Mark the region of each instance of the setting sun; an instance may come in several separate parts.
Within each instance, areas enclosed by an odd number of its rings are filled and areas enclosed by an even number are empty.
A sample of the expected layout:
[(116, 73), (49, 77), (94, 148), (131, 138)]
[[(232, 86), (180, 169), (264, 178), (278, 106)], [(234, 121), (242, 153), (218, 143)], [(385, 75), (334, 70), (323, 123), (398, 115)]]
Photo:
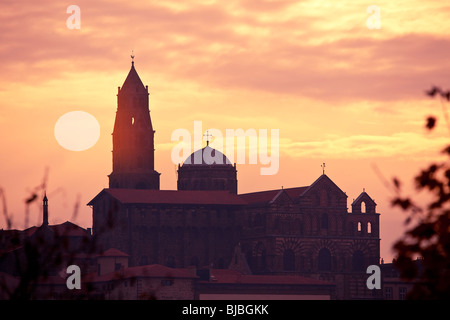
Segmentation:
[(73, 151), (83, 151), (88, 149), (95, 145), (100, 136), (100, 126), (95, 117), (88, 113), (81, 111), (72, 111), (74, 112), (69, 112), (60, 117), (56, 123), (54, 131), (55, 137), (59, 144), (65, 149)]

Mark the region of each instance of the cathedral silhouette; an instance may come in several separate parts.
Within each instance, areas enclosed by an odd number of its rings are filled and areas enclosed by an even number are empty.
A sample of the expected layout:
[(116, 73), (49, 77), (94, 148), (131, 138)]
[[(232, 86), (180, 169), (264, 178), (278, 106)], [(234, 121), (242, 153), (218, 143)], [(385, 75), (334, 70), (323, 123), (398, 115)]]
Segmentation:
[(330, 282), (336, 285), (336, 299), (371, 298), (376, 293), (366, 287), (366, 266), (379, 264), (380, 252), (379, 214), (373, 199), (364, 191), (352, 202), (350, 213), (347, 207), (347, 196), (324, 172), (311, 185), (239, 194), (236, 165), (223, 155), (223, 162), (210, 164), (191, 161), (205, 152), (218, 153), (208, 145), (201, 150), (197, 150), (182, 164), (178, 165), (177, 190), (160, 190), (160, 173), (155, 170), (154, 159), (154, 131), (150, 115), (148, 86), (144, 86), (135, 68), (134, 61), (122, 87), (118, 87), (117, 108), (113, 133), (112, 171), (109, 177), (109, 187), (102, 190), (88, 203), (93, 209), (93, 235), (100, 250), (117, 249), (129, 255), (129, 266), (156, 264), (179, 268), (187, 267), (224, 269), (235, 268), (246, 274), (261, 275), (297, 275)]

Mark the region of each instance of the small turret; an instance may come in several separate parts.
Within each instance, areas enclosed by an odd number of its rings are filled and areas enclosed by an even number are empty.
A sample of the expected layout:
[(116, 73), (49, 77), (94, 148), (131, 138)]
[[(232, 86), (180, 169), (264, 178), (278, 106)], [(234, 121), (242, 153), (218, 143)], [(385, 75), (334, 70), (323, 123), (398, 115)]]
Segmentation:
[(43, 221), (42, 225), (44, 226), (48, 226), (48, 199), (45, 192), (45, 194), (43, 200)]

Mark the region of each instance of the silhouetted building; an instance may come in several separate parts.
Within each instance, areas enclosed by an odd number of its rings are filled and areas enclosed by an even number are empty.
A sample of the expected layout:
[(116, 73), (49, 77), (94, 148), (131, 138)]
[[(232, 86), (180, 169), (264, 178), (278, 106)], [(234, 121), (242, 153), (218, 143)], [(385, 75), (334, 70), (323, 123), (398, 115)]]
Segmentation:
[(132, 62), (132, 67), (122, 87), (118, 87), (117, 102), (117, 109), (113, 135), (113, 168), (112, 172), (109, 176), (109, 184), (110, 188), (153, 189), (159, 190), (159, 179), (160, 173), (154, 170), (154, 132), (149, 112), (148, 86), (145, 88), (134, 67), (134, 62)]
[[(406, 281), (400, 277), (400, 273), (398, 269), (394, 266), (394, 263), (383, 263), (383, 260), (380, 266), (381, 272), (383, 299), (388, 300), (405, 300), (413, 288), (415, 283), (421, 283), (417, 280), (413, 281)], [(419, 275), (422, 271), (422, 262), (419, 258), (413, 262), (419, 271)]]
[(154, 134), (148, 108), (148, 89), (144, 87), (133, 65), (118, 96), (118, 106), (113, 135), (113, 171), (110, 177), (110, 188), (103, 190), (88, 203), (93, 209), (93, 235), (103, 249), (116, 248), (129, 255), (130, 266), (141, 266), (151, 264), (159, 264), (177, 268), (209, 266), (218, 269), (224, 269), (232, 264), (236, 245), (241, 247), (251, 274), (302, 276), (335, 284), (335, 299), (363, 299), (381, 297), (381, 291), (366, 289), (367, 265), (380, 264), (379, 214), (376, 210), (376, 204), (364, 190), (353, 202), (351, 213), (347, 208), (347, 196), (325, 173), (309, 186), (241, 194), (237, 194), (237, 178), (236, 167), (223, 155), (209, 146), (194, 152), (178, 169), (178, 190), (159, 190), (159, 174), (154, 169)]
[[(15, 297), (37, 299), (66, 299), (70, 298), (129, 299), (153, 298), (162, 299), (257, 299), (339, 299), (404, 298), (407, 289), (390, 266), (382, 265), (383, 290), (369, 290), (366, 285), (368, 265), (379, 265), (380, 253), (379, 215), (376, 211), (376, 202), (364, 191), (352, 202), (350, 213), (347, 207), (347, 195), (324, 173), (308, 186), (238, 194), (237, 168), (225, 155), (207, 145), (191, 154), (178, 168), (177, 190), (160, 190), (159, 180), (160, 174), (154, 169), (154, 133), (148, 103), (148, 87), (144, 87), (132, 63), (131, 69), (118, 95), (118, 104), (113, 134), (113, 168), (109, 178), (109, 188), (104, 189), (88, 203), (93, 209), (93, 233), (70, 222), (49, 226), (48, 198), (44, 196), (42, 225), (21, 230), (0, 230), (0, 284), (12, 292), (1, 291), (0, 298)], [(80, 266), (83, 276), (83, 291), (71, 291), (67, 289), (65, 268), (72, 264)]]
[(0, 287), (3, 291), (2, 299), (59, 299), (72, 297), (74, 293), (67, 290), (66, 281), (66, 269), (69, 265), (76, 264), (86, 273), (92, 267), (89, 255), (95, 248), (92, 241), (90, 230), (82, 228), (68, 221), (55, 225), (49, 225), (48, 199), (46, 194), (43, 199), (43, 220), (41, 225), (28, 228), (24, 230), (0, 230), (0, 274), (8, 274), (6, 278), (0, 279)]

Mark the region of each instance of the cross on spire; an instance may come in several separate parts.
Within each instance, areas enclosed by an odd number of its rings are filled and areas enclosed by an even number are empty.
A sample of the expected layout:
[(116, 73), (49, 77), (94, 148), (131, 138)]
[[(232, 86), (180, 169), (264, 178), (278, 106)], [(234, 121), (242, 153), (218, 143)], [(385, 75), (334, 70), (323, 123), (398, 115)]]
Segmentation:
[(134, 50), (132, 50), (132, 53), (130, 57), (132, 58), (132, 64), (134, 67), (134, 61), (135, 55), (134, 54)]
[(205, 132), (207, 133), (202, 135), (205, 136), (206, 136), (207, 142), (207, 147), (209, 144), (209, 138), (214, 136), (211, 135), (211, 133), (210, 135), (208, 130)]
[(326, 166), (324, 162), (321, 166), (323, 170), (323, 175), (325, 175), (325, 168)]

